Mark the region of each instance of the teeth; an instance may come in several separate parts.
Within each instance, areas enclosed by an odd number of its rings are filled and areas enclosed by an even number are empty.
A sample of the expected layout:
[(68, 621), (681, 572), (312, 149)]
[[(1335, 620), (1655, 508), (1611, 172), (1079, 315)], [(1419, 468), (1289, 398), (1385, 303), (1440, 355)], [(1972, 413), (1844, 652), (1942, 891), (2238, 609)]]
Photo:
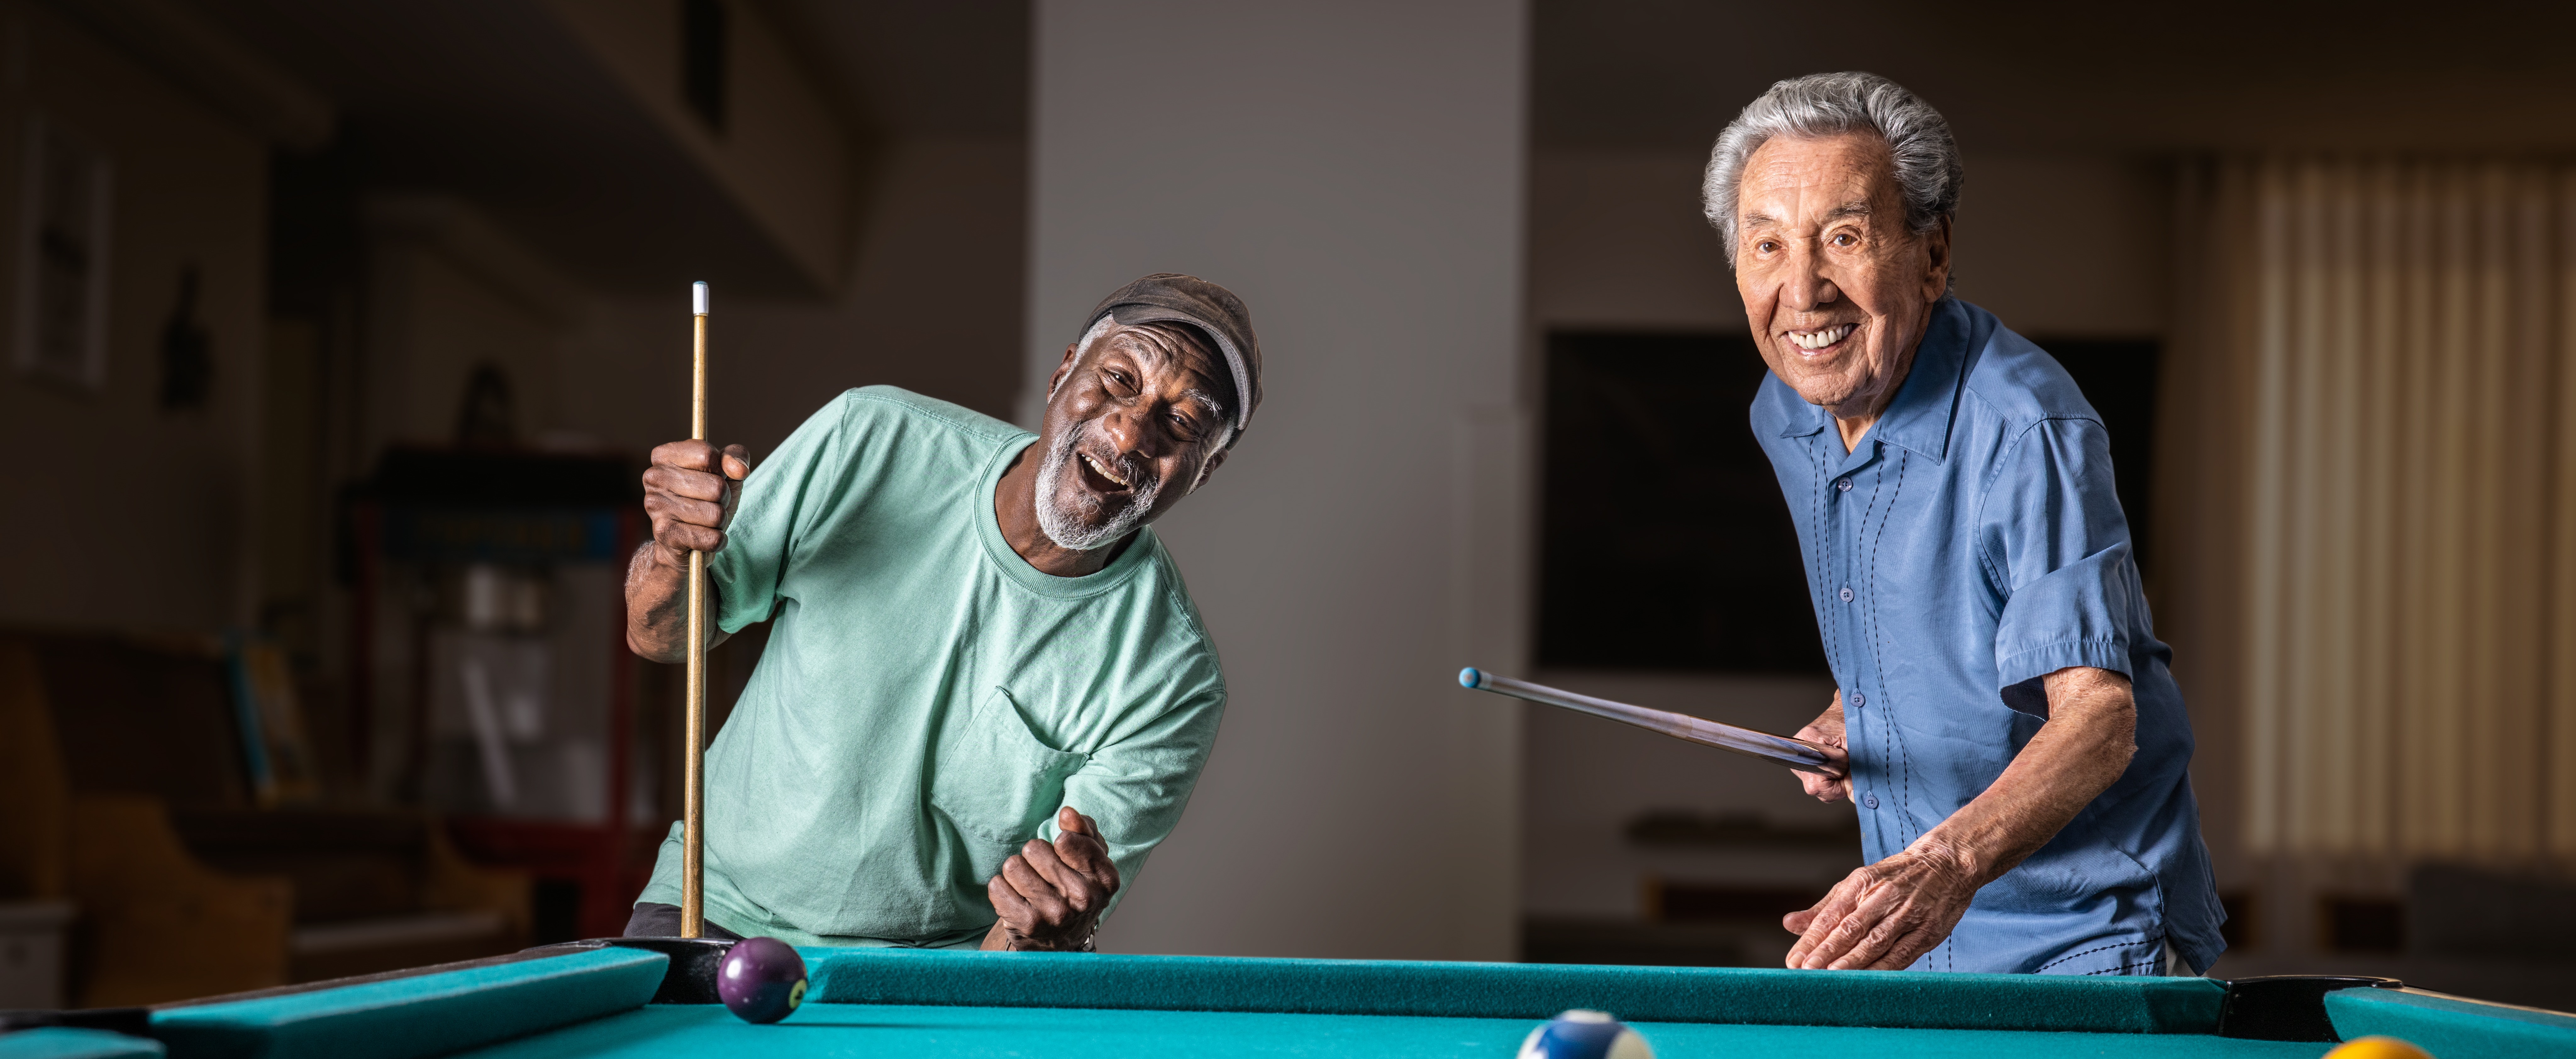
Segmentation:
[(1854, 325), (1844, 324), (1818, 331), (1802, 334), (1794, 332), (1789, 333), (1790, 339), (1801, 348), (1813, 350), (1829, 346), (1841, 340), (1851, 332)]
[(1080, 453), (1081, 457), (1096, 473), (1122, 487), (1129, 484), (1126, 479), (1115, 473), (1087, 453)]

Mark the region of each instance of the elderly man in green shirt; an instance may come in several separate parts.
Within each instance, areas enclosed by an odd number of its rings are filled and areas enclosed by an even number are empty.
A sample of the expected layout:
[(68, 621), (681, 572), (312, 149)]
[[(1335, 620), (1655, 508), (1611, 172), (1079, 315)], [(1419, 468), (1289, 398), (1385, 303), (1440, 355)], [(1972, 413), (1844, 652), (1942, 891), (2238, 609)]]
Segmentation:
[[(1083, 950), (1151, 850), (1173, 830), (1210, 750), (1227, 695), (1218, 659), (1173, 560), (1148, 527), (1215, 472), (1261, 402), (1259, 350), (1242, 301), (1197, 277), (1158, 273), (1130, 283), (1096, 307), (1051, 379), (1041, 437), (955, 405), (884, 386), (851, 390), (824, 406), (754, 471), (744, 448), (687, 441), (658, 446), (643, 480), (655, 538), (633, 557), (626, 585), (630, 647), (656, 662), (684, 658), (687, 551), (706, 550), (721, 635), (774, 618), (767, 650), (706, 758), (705, 919), (711, 936), (771, 935), (796, 944)], [(680, 826), (675, 823), (626, 933), (662, 937), (678, 933)]]

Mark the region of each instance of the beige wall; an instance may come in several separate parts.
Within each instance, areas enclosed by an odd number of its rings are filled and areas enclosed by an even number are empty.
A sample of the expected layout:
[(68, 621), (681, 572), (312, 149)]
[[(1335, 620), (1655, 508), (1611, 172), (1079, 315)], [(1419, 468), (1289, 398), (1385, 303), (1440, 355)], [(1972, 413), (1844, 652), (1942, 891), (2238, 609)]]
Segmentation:
[[(1510, 672), (1521, 649), (1527, 454), (1521, 400), (1527, 11), (1519, 5), (1448, 0), (1413, 4), (1204, 5), (1168, 0), (1037, 5), (1024, 419), (1088, 310), (1107, 292), (1148, 271), (1187, 271), (1227, 285), (1246, 300), (1264, 345), (1266, 403), (1221, 472), (1160, 524), (1222, 655), (1231, 696), (1218, 742), (1184, 819), (1102, 933), (1102, 947), (1122, 951), (1361, 957), (1508, 958), (1516, 951), (1517, 709), (1455, 687), (1454, 673), (1470, 660)], [(1165, 135), (1136, 135), (1145, 113), (1157, 115)], [(1102, 55), (1153, 55), (1152, 63), (1099, 62)]]
[[(0, 582), (0, 621), (50, 625), (216, 628), (246, 619), (253, 574), (248, 545), (264, 301), (265, 150), (258, 141), (39, 7), (0, 5), (8, 77), (0, 78), (0, 263), (0, 337), (15, 334), (21, 180), (26, 120), (36, 110), (101, 146), (116, 165), (108, 367), (104, 389), (86, 393), (0, 370), (0, 434), (23, 468), (17, 513), (0, 532), (0, 544), (13, 558)], [(180, 271), (193, 261), (202, 273), (198, 320), (213, 335), (214, 393), (204, 409), (165, 413), (159, 406), (161, 332), (176, 302)]]
[(1542, 329), (1686, 330), (1744, 332), (1746, 325), (1721, 243), (1702, 221), (1697, 197), (1702, 157), (1688, 152), (1614, 151), (1578, 152), (1539, 152), (1531, 161), (1529, 305), (1531, 319)]
[(1963, 158), (1967, 175), (1955, 230), (1959, 295), (1991, 311), (2015, 332), (2042, 337), (2160, 337), (2168, 331), (2172, 196), (2165, 162), (2109, 156), (1968, 154)]

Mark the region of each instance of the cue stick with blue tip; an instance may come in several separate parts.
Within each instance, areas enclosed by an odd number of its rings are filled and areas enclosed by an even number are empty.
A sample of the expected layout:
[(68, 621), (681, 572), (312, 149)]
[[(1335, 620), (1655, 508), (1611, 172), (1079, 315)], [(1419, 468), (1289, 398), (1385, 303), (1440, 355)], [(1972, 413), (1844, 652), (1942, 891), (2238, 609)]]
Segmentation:
[[(705, 553), (694, 548), (689, 555), (687, 595), (687, 631), (684, 778), (684, 838), (680, 935), (686, 939), (703, 936), (703, 760), (704, 755), (706, 578)], [(692, 287), (693, 331), (692, 440), (706, 441), (708, 284), (699, 280)], [(724, 473), (721, 453), (716, 466), (720, 481)]]
[(1554, 706), (1625, 723), (1679, 739), (1764, 760), (1796, 770), (1839, 779), (1847, 772), (1829, 748), (1797, 739), (1757, 731), (1691, 716), (1577, 694), (1533, 683), (1502, 677), (1469, 666), (1458, 674), (1461, 686)]

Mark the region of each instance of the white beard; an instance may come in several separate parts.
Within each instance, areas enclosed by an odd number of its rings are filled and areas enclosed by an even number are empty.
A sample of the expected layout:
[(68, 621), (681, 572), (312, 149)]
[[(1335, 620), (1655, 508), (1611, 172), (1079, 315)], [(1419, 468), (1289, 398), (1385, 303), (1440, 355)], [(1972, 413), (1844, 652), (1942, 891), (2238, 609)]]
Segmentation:
[(1103, 499), (1085, 492), (1072, 496), (1062, 496), (1081, 428), (1067, 432), (1048, 450), (1040, 469), (1035, 498), (1035, 513), (1042, 531), (1058, 546), (1072, 551), (1091, 551), (1113, 544), (1137, 528), (1154, 506), (1162, 483), (1133, 460), (1124, 460), (1116, 470), (1133, 483), (1126, 505), (1097, 527), (1086, 522), (1086, 517), (1098, 514)]

